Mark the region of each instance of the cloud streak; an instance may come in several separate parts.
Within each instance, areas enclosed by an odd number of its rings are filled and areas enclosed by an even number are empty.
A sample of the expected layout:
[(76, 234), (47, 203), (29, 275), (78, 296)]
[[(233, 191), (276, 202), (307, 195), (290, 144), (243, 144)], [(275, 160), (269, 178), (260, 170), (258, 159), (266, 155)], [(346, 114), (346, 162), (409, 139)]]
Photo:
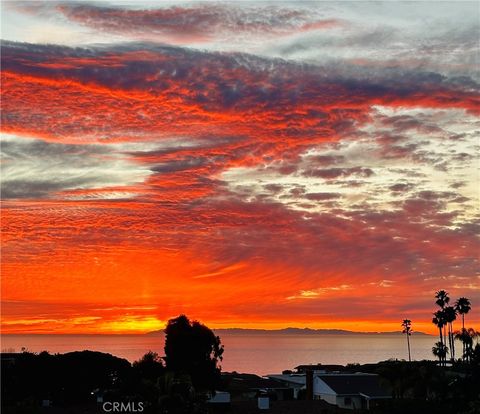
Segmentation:
[(220, 38), (243, 35), (272, 35), (279, 36), (299, 32), (329, 29), (344, 26), (342, 20), (322, 18), (320, 13), (283, 6), (241, 7), (233, 5), (205, 4), (156, 8), (141, 8), (106, 6), (97, 4), (61, 3), (20, 3), (14, 8), (18, 11), (51, 17), (59, 19), (63, 17), (69, 21), (98, 30), (140, 39), (161, 41), (175, 44), (194, 43), (201, 43)]

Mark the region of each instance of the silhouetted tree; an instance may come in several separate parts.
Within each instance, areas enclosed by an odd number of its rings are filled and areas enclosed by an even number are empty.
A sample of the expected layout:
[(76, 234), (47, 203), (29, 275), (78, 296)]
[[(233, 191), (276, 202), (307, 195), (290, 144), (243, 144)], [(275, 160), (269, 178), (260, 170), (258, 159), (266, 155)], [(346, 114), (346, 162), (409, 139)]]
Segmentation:
[(449, 303), (450, 299), (447, 292), (444, 290), (440, 290), (435, 293), (436, 303), (439, 307), (443, 309)]
[(432, 350), (433, 355), (439, 358), (439, 361), (444, 362), (446, 358), (448, 351), (448, 347), (442, 342), (436, 342)]
[[(447, 311), (447, 309), (450, 299), (448, 292), (444, 290), (440, 290), (435, 293), (436, 304), (440, 307), (440, 310), (434, 313), (434, 317), (431, 321), (439, 328), (440, 334), (440, 342), (444, 345), (448, 354), (447, 341), (447, 334), (446, 327), (449, 326), (448, 321), (451, 317), (450, 311)], [(451, 348), (451, 343), (453, 339), (449, 329), (448, 336), (448, 342)], [(443, 355), (443, 352), (440, 352), (440, 355)], [(445, 358), (446, 360), (446, 352), (445, 354)], [(444, 359), (443, 363), (445, 363)]]
[[(455, 304), (455, 308), (458, 314), (462, 315), (462, 333), (465, 329), (465, 316), (471, 309), (471, 304), (468, 298), (462, 297), (457, 300)], [(465, 353), (465, 345), (463, 342), (463, 356)]]
[[(443, 311), (448, 304), (449, 304), (450, 300), (449, 293), (444, 290), (440, 290), (435, 293), (436, 303), (441, 309)], [(443, 336), (444, 342), (446, 345), (446, 329), (447, 323), (445, 319), (445, 324), (443, 326)], [(445, 318), (446, 320), (446, 316), (444, 312), (444, 320)]]
[[(379, 374), (381, 383), (390, 388), (394, 398), (399, 399), (406, 398), (425, 399), (432, 400), (441, 397), (442, 390), (438, 388), (447, 382), (444, 370), (440, 368), (430, 361), (415, 361), (409, 362), (394, 360), (390, 360), (377, 363), (373, 367), (372, 372)], [(412, 411), (382, 410), (378, 413), (428, 413), (434, 411)], [(365, 370), (366, 366), (364, 365), (358, 369), (363, 372), (369, 372), (369, 370)]]
[(479, 332), (472, 328), (467, 329), (463, 328), (462, 330), (455, 333), (455, 338), (459, 340), (463, 343), (465, 351), (463, 356), (464, 362), (470, 362), (473, 353), (474, 347), (474, 340), (480, 337), (480, 332)]
[(445, 316), (445, 320), (448, 326), (448, 337), (450, 349), (450, 354), (452, 361), (455, 359), (454, 336), (453, 331), (453, 323), (456, 319), (456, 311), (454, 307), (452, 306), (446, 306), (443, 311), (444, 311)]
[(161, 357), (155, 352), (149, 351), (139, 360), (134, 362), (133, 365), (134, 370), (135, 370), (140, 378), (146, 379), (151, 381), (155, 381), (164, 373), (164, 368)]
[[(472, 351), (470, 356), (471, 360), (470, 359), (471, 364), (476, 365), (477, 369), (477, 376), (480, 377), (480, 369), (479, 371), (480, 365), (480, 344), (478, 343), (477, 343), (474, 348), (472, 345)], [(477, 332), (477, 337), (480, 336), (480, 332)], [(476, 383), (478, 384), (478, 380)]]
[(193, 386), (198, 390), (203, 390), (214, 391), (216, 386), (220, 379), (220, 372), (221, 368), (218, 363), (222, 360), (222, 355), (224, 350), (219, 337), (214, 334), (208, 327), (196, 321), (191, 322), (185, 315), (182, 315), (169, 321), (165, 330), (166, 335), (165, 342), (165, 360), (167, 370), (173, 371), (179, 374), (186, 374), (190, 375)]
[[(436, 348), (440, 348), (443, 350), (444, 343), (443, 336), (443, 329), (446, 324), (446, 321), (445, 314), (444, 310), (439, 310), (434, 313), (434, 316), (432, 322), (438, 327), (439, 331), (439, 337), (440, 341), (435, 345), (439, 344), (442, 346)], [(438, 356), (441, 363), (443, 364), (444, 362), (444, 356), (445, 358), (448, 351), (447, 352), (443, 352), (443, 351), (436, 353), (434, 351), (434, 355)]]
[(44, 399), (53, 400), (57, 405), (83, 403), (92, 400), (92, 390), (114, 390), (122, 391), (131, 374), (131, 365), (127, 360), (121, 359), (108, 354), (90, 351), (83, 351), (52, 355), (46, 352), (36, 354), (25, 352), (15, 355), (15, 364), (2, 364), (1, 368), (2, 382), (2, 404), (30, 403), (35, 404)]
[(406, 319), (402, 321), (403, 333), (405, 333), (407, 338), (408, 354), (409, 358), (409, 362), (411, 362), (411, 354), (409, 337), (411, 334), (412, 329), (411, 328), (411, 320), (407, 319)]

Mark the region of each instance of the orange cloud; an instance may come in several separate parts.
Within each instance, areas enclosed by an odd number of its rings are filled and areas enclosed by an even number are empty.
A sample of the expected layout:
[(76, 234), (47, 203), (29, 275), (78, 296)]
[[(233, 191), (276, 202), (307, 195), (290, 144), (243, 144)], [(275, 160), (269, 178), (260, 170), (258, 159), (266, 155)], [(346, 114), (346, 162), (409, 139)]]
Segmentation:
[[(15, 160), (41, 158), (55, 150), (62, 162), (79, 171), (73, 183), (56, 176), (39, 182), (37, 174), (24, 171), (10, 178), (11, 197), (2, 204), (2, 283), (5, 332), (108, 332), (145, 331), (182, 312), (217, 326), (233, 325), (267, 327), (304, 324), (315, 327), (361, 327), (372, 331), (376, 325), (393, 326), (408, 312), (427, 322), (432, 309), (432, 292), (442, 287), (477, 300), (478, 243), (473, 222), (454, 211), (446, 211), (446, 199), (466, 204), (456, 192), (416, 191), (390, 209), (352, 202), (349, 209), (337, 204), (347, 195), (327, 189), (330, 184), (320, 181), (322, 189), (310, 188), (301, 180), (369, 180), (376, 172), (362, 165), (326, 167), (334, 159), (312, 157), (308, 170), (301, 162), (306, 152), (325, 144), (338, 145), (346, 140), (370, 140), (359, 129), (372, 123), (372, 106), (460, 109), (478, 115), (479, 94), (466, 83), (444, 79), (436, 75), (405, 72), (401, 78), (388, 74), (372, 79), (338, 76), (330, 69), (262, 59), (251, 56), (204, 53), (165, 47), (95, 49), (83, 50), (45, 46), (5, 44), (2, 56), (2, 129), (21, 140), (36, 138), (30, 146), (16, 148), (14, 139), (6, 163), (15, 174)], [(122, 160), (141, 169), (143, 179), (77, 180), (101, 164)], [(384, 152), (378, 151), (378, 162), (415, 155), (417, 162), (428, 162), (418, 148), (391, 144), (405, 139), (390, 118), (395, 134), (389, 137), (381, 131)], [(223, 174), (237, 167), (259, 174), (253, 180), (265, 186), (261, 192), (242, 184), (233, 191)], [(278, 192), (299, 181), (291, 200), (266, 196), (266, 191)], [(386, 181), (380, 191), (416, 188), (414, 184), (400, 187)], [(281, 174), (283, 182), (268, 183), (269, 174)], [(478, 311), (472, 311), (471, 321), (479, 321)]]

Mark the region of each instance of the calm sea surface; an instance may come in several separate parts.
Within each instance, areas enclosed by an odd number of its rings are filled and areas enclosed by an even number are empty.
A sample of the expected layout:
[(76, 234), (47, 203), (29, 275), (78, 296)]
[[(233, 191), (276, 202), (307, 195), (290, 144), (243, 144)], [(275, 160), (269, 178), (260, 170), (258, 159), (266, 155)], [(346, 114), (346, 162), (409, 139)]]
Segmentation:
[[(328, 364), (367, 363), (376, 362), (390, 358), (407, 359), (408, 357), (405, 337), (401, 335), (333, 335), (329, 334), (313, 335), (298, 335), (268, 334), (242, 335), (221, 333), (221, 340), (225, 347), (224, 359), (222, 365), (223, 371), (234, 371), (260, 374), (277, 373), (301, 364), (319, 363)], [(164, 338), (160, 335), (151, 336), (147, 335), (1, 335), (1, 351), (20, 351), (23, 346), (33, 352), (48, 351), (52, 353), (61, 353), (79, 350), (92, 350), (106, 352), (133, 361), (138, 359), (150, 349), (163, 355)], [(438, 339), (434, 336), (419, 335), (411, 337), (412, 359), (432, 359), (431, 348)]]

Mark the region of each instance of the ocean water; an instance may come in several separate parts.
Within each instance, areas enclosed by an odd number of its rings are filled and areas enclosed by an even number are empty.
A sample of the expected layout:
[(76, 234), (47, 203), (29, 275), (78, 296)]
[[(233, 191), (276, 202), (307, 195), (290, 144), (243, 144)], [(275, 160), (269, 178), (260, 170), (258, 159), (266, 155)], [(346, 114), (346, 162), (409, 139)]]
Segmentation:
[[(281, 372), (286, 369), (291, 369), (300, 364), (320, 364), (373, 363), (391, 358), (408, 359), (406, 339), (404, 335), (380, 334), (373, 335), (329, 334), (301, 335), (273, 334), (235, 334), (221, 333), (221, 340), (225, 347), (224, 359), (221, 363), (223, 371), (235, 371), (262, 375)], [(1, 350), (20, 352), (23, 347), (32, 352), (40, 352), (45, 350), (51, 353), (61, 353), (82, 350), (90, 350), (106, 352), (133, 362), (150, 350), (163, 355), (164, 335), (15, 335), (1, 335)], [(411, 340), (412, 360), (433, 359), (431, 348), (438, 339), (434, 336), (424, 335), (413, 335)]]

